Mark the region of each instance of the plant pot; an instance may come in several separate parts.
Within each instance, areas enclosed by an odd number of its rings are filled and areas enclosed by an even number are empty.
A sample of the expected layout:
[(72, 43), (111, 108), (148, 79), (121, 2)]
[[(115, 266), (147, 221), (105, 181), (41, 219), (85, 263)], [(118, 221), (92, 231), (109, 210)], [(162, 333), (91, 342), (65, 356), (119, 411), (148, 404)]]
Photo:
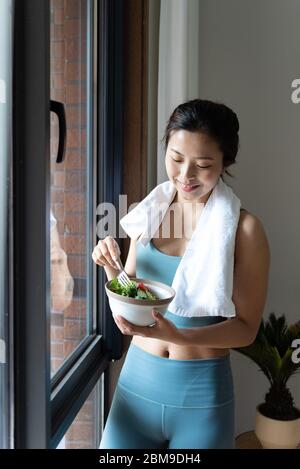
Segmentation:
[(255, 429), (255, 433), (263, 448), (268, 449), (296, 449), (300, 442), (300, 418), (286, 421), (273, 419), (265, 416), (259, 410), (260, 404), (256, 410)]

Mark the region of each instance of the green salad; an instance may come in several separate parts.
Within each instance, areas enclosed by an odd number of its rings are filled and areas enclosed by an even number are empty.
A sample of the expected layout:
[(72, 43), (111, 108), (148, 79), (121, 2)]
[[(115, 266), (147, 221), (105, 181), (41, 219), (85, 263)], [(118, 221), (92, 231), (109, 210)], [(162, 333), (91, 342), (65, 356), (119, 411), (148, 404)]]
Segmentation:
[(138, 283), (134, 281), (131, 281), (131, 284), (127, 286), (122, 285), (117, 278), (110, 280), (109, 289), (115, 293), (125, 296), (137, 299), (155, 300), (160, 299), (155, 295), (141, 282)]

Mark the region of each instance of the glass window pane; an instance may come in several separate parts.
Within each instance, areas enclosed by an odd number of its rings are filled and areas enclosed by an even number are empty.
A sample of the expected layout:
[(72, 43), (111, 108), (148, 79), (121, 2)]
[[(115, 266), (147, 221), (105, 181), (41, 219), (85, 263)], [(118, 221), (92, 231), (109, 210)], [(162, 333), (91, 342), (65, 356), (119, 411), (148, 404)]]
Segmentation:
[(9, 200), (11, 188), (10, 179), (11, 175), (10, 168), (10, 164), (12, 160), (12, 48), (12, 26), (13, 0), (1, 0), (0, 5), (0, 143), (0, 224), (1, 228), (0, 233), (0, 448), (12, 448), (13, 442), (10, 438), (10, 398), (12, 397), (9, 386), (11, 382), (9, 370), (10, 361), (9, 350), (9, 322), (11, 319), (11, 311), (9, 308), (9, 275), (11, 271), (9, 255), (10, 249), (8, 243), (11, 238), (9, 236)]
[(93, 99), (90, 83), (92, 75), (92, 16), (91, 11), (92, 1), (86, 0), (51, 0), (51, 99), (63, 103), (65, 108), (67, 135), (65, 159), (62, 163), (56, 163), (59, 135), (58, 118), (51, 112), (51, 325), (51, 370), (53, 375), (84, 338), (92, 332), (92, 309), (88, 306), (92, 299), (92, 286), (90, 268), (91, 243), (89, 238), (90, 214), (93, 208), (93, 188), (91, 182), (93, 160), (92, 127), (90, 119), (92, 115)]
[(103, 402), (102, 398), (103, 394), (102, 390), (103, 386), (103, 374), (78, 413), (76, 417), (64, 436), (57, 447), (57, 449), (97, 449), (100, 443), (103, 413)]

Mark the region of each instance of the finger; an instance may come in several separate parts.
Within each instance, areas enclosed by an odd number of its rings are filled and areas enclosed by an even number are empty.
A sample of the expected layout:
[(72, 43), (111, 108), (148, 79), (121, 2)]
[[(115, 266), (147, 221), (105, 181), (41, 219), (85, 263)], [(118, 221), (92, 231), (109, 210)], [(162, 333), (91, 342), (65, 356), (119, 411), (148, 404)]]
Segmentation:
[(92, 255), (92, 258), (94, 262), (98, 265), (103, 267), (104, 266), (106, 265), (100, 261), (97, 257), (93, 251)]
[(107, 262), (105, 258), (104, 258), (100, 249), (97, 245), (94, 249), (94, 254), (97, 260), (101, 262), (102, 264), (107, 265)]
[(128, 334), (133, 335), (140, 335), (144, 337), (151, 337), (153, 334), (152, 329), (147, 326), (138, 326), (134, 325), (125, 319), (121, 316), (118, 316), (118, 320), (120, 325)]
[(114, 238), (110, 237), (107, 237), (106, 239), (106, 243), (108, 247), (110, 254), (111, 258), (115, 260), (117, 260), (121, 253), (120, 250), (118, 243), (116, 242)]
[(123, 317), (119, 316), (117, 318), (117, 322), (119, 327), (122, 332), (122, 333), (126, 334), (126, 333), (130, 334), (134, 332), (133, 329), (133, 325), (125, 320)]
[(101, 255), (102, 254), (100, 254), (96, 252), (95, 254), (94, 252), (94, 256), (95, 262), (99, 265), (103, 267), (107, 266), (107, 262), (104, 261)]
[[(129, 327), (121, 321), (117, 319), (117, 317), (115, 317), (115, 320), (118, 327), (122, 333), (122, 334), (126, 335), (130, 335), (132, 334), (131, 329), (131, 323), (126, 323), (129, 324)], [(119, 317), (121, 316), (117, 316)]]
[(163, 316), (157, 311), (154, 309), (152, 309), (152, 314), (155, 319), (157, 319), (157, 321), (161, 320)]
[(113, 260), (111, 256), (107, 245), (105, 241), (106, 240), (100, 240), (98, 243), (97, 247), (100, 251), (101, 252), (101, 256), (106, 263), (110, 265), (114, 268), (117, 269), (117, 267)]
[(117, 326), (123, 335), (123, 332), (124, 334), (123, 329), (120, 325), (118, 320), (114, 315), (114, 319)]

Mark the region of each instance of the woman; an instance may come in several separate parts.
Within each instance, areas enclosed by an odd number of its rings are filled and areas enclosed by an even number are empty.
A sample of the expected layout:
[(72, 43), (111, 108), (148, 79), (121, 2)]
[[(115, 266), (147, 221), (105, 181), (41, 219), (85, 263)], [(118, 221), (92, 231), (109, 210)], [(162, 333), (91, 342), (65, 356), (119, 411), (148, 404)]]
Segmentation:
[[(139, 327), (131, 324), (123, 318), (115, 318), (116, 323), (123, 334), (133, 336), (115, 391), (112, 403), (99, 448), (234, 448), (234, 394), (230, 360), (230, 348), (245, 346), (253, 342), (260, 324), (266, 299), (270, 258), (268, 242), (262, 225), (258, 218), (246, 210), (241, 210), (235, 237), (233, 299), (237, 315), (231, 320), (220, 316), (180, 317), (168, 311), (165, 316), (153, 312), (156, 322), (155, 327)], [(236, 114), (225, 105), (198, 99), (179, 105), (170, 116), (165, 133), (165, 161), (168, 178), (176, 187), (175, 197), (169, 208), (170, 216), (165, 216), (146, 250), (140, 247), (139, 241), (132, 239), (125, 267), (126, 272), (131, 276), (154, 279), (171, 285), (177, 268), (191, 236), (176, 237), (174, 231), (179, 223), (188, 221), (193, 230), (212, 191), (228, 167), (235, 163), (239, 142), (238, 132), (239, 126)], [(94, 262), (105, 268), (108, 280), (118, 275), (113, 259), (120, 253), (116, 240), (108, 236), (97, 244), (92, 255)], [(176, 203), (183, 209), (173, 214), (172, 206)], [(163, 236), (167, 231), (170, 236)]]

